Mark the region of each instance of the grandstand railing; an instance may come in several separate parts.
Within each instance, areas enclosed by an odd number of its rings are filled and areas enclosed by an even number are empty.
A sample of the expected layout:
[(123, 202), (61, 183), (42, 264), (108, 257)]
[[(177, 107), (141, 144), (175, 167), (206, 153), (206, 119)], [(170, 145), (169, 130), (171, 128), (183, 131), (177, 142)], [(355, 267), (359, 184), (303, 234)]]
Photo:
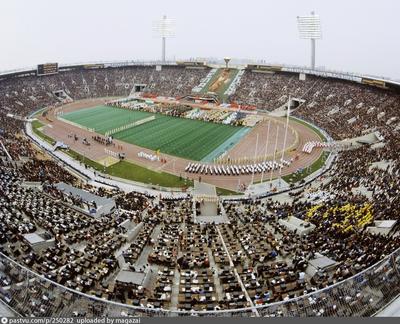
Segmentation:
[(16, 312), (24, 316), (49, 316), (58, 317), (75, 315), (88, 317), (121, 316), (133, 316), (137, 317), (156, 316), (236, 316), (247, 317), (254, 316), (254, 309), (261, 316), (372, 316), (384, 307), (400, 294), (400, 249), (398, 249), (377, 263), (355, 275), (345, 280), (320, 290), (285, 301), (246, 308), (214, 311), (178, 311), (158, 309), (147, 307), (137, 307), (107, 300), (80, 292), (66, 287), (37, 274), (4, 254), (0, 252), (0, 298)]

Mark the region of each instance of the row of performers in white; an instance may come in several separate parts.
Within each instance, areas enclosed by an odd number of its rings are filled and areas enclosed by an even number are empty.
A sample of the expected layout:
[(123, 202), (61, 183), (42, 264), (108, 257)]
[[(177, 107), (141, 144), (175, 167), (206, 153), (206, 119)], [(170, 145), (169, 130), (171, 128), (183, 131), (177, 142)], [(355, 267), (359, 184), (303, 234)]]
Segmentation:
[(306, 142), (303, 147), (302, 152), (306, 153), (311, 154), (314, 148), (325, 148), (330, 147), (333, 145), (332, 143), (315, 141), (309, 141), (311, 142)]
[(247, 165), (213, 165), (198, 163), (191, 162), (185, 167), (185, 172), (194, 173), (205, 175), (209, 174), (212, 175), (223, 175), (227, 176), (232, 175), (242, 175), (249, 174), (266, 172), (280, 169), (281, 168), (289, 166), (293, 161), (293, 159), (289, 160), (271, 161)]

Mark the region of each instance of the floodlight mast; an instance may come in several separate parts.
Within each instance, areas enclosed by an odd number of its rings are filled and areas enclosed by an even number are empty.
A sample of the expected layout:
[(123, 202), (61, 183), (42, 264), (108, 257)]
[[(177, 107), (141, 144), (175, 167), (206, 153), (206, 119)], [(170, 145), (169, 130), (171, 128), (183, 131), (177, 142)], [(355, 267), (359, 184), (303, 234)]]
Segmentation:
[(315, 70), (315, 52), (316, 48), (315, 39), (311, 39), (311, 66), (312, 70)]
[(166, 60), (166, 37), (164, 37), (166, 36), (162, 37), (162, 62), (164, 63)]
[(321, 27), (320, 17), (312, 11), (310, 16), (299, 16), (297, 17), (299, 33), (301, 39), (311, 39), (311, 69), (315, 70), (315, 61), (316, 40), (322, 38)]
[(161, 20), (155, 21), (153, 25), (153, 29), (155, 33), (156, 33), (158, 37), (161, 37), (162, 43), (162, 47), (161, 60), (163, 63), (166, 62), (166, 38), (169, 37), (173, 37), (174, 35), (175, 27), (174, 29), (175, 24), (174, 20), (171, 19), (164, 15)]

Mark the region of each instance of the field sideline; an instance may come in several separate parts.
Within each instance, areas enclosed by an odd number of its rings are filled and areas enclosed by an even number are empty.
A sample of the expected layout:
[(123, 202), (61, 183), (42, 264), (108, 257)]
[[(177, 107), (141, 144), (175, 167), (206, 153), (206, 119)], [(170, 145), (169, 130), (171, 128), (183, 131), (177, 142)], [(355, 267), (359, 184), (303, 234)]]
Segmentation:
[(95, 106), (97, 107), (78, 110), (61, 116), (67, 120), (86, 127), (95, 129), (96, 132), (104, 135), (107, 131), (154, 115), (157, 119), (114, 134), (113, 137), (122, 141), (164, 153), (175, 156), (199, 161), (214, 151), (220, 146), (231, 138), (236, 142), (240, 140), (242, 136), (235, 136), (239, 131), (243, 131), (244, 127), (240, 127), (168, 116), (160, 114), (156, 114), (140, 111), (135, 111), (105, 106)]

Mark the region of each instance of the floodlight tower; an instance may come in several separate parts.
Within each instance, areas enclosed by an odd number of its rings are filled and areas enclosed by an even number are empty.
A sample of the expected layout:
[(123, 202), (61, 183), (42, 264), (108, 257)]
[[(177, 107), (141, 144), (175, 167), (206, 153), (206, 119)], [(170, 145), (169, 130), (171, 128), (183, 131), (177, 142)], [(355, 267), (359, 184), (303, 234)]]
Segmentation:
[(316, 40), (322, 38), (321, 26), (320, 17), (312, 11), (310, 16), (299, 16), (297, 17), (299, 33), (301, 39), (311, 39), (311, 69), (315, 70), (315, 48)]
[(169, 18), (165, 15), (161, 18), (163, 19), (158, 20), (153, 23), (153, 31), (156, 35), (157, 37), (161, 37), (162, 41), (162, 50), (161, 61), (164, 63), (166, 60), (166, 38), (169, 38), (175, 36), (175, 22), (174, 20)]

